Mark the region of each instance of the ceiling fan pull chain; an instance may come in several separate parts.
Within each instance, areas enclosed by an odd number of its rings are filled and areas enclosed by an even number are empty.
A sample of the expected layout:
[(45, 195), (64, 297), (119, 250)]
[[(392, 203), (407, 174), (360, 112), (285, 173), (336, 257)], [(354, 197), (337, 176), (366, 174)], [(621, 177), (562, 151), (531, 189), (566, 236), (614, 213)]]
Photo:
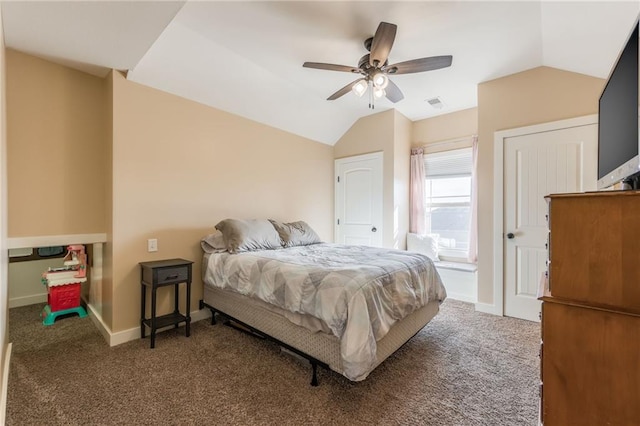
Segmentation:
[(369, 98), (370, 96), (369, 107), (371, 109), (375, 109), (374, 103), (373, 88), (371, 82), (369, 82)]

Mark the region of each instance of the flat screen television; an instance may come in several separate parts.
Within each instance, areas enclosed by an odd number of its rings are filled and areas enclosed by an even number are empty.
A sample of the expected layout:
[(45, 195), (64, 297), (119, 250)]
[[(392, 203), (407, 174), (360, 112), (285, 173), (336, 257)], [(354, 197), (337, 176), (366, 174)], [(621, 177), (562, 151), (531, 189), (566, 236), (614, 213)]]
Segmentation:
[(639, 83), (640, 78), (639, 59), (639, 22), (637, 18), (634, 26), (625, 44), (614, 65), (599, 99), (598, 126), (598, 179), (597, 186), (599, 190), (607, 188), (619, 182), (623, 182), (622, 189), (640, 189), (640, 149), (639, 126), (640, 106)]

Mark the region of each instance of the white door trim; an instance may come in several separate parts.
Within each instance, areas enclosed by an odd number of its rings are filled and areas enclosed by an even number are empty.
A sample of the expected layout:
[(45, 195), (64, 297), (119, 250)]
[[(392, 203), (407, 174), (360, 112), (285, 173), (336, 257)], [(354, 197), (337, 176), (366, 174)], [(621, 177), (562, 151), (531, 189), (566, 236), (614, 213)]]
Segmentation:
[(494, 180), (493, 241), (493, 305), (484, 303), (476, 303), (476, 310), (500, 316), (504, 315), (504, 261), (503, 257), (504, 211), (504, 142), (506, 138), (569, 128), (595, 124), (599, 121), (597, 114), (591, 115), (505, 130), (494, 132)]
[(2, 381), (0, 399), (0, 424), (4, 425), (6, 420), (6, 411), (8, 395), (8, 381), (10, 365), (12, 350), (12, 344), (11, 342), (7, 344), (4, 356), (4, 362), (2, 367)]

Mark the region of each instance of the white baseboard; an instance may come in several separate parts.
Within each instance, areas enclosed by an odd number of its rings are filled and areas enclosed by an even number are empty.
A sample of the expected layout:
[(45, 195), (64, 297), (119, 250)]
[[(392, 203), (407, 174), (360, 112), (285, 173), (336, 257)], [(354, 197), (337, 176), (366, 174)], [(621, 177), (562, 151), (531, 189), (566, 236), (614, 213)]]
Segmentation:
[(11, 308), (26, 306), (36, 304), (42, 303), (46, 303), (48, 299), (48, 295), (45, 291), (45, 293), (27, 296), (12, 298), (9, 299), (8, 307)]
[(88, 311), (89, 316), (96, 327), (100, 332), (103, 337), (107, 343), (110, 343), (111, 337), (111, 333), (109, 329), (104, 322), (101, 316), (97, 311), (93, 305), (89, 303), (86, 304)]
[(499, 316), (503, 316), (502, 314), (497, 308), (494, 304), (489, 304), (477, 302), (475, 304), (475, 310), (478, 312), (486, 313)]
[[(92, 305), (86, 304), (90, 312), (90, 317), (105, 339), (109, 346), (116, 346), (134, 340), (140, 339), (140, 327), (136, 327), (113, 333), (106, 325)], [(206, 319), (211, 317), (211, 312), (207, 309), (201, 309), (203, 310), (192, 311), (190, 316), (192, 324), (198, 321)], [(161, 329), (157, 332), (161, 332), (165, 329)]]
[(4, 425), (6, 420), (6, 410), (7, 402), (8, 382), (9, 370), (12, 348), (12, 343), (8, 343), (5, 353), (4, 360), (2, 380), (2, 385), (0, 397), (0, 425)]
[(452, 292), (448, 292), (447, 295), (447, 299), (452, 299), (469, 303), (476, 304), (478, 300), (474, 297), (465, 294)]

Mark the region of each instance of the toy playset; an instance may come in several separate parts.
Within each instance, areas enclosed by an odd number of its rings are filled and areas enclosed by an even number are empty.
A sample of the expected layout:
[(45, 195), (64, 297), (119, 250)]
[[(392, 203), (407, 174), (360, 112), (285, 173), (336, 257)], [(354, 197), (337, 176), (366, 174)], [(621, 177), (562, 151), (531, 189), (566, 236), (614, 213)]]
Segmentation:
[(48, 292), (48, 303), (43, 310), (42, 315), (44, 325), (50, 325), (54, 324), (57, 317), (70, 314), (77, 314), (81, 317), (85, 317), (87, 314), (85, 310), (81, 305), (81, 284), (86, 281), (87, 256), (83, 245), (69, 245), (67, 248), (67, 253), (63, 260), (63, 266), (58, 268), (49, 268), (42, 276), (42, 283), (47, 286)]

